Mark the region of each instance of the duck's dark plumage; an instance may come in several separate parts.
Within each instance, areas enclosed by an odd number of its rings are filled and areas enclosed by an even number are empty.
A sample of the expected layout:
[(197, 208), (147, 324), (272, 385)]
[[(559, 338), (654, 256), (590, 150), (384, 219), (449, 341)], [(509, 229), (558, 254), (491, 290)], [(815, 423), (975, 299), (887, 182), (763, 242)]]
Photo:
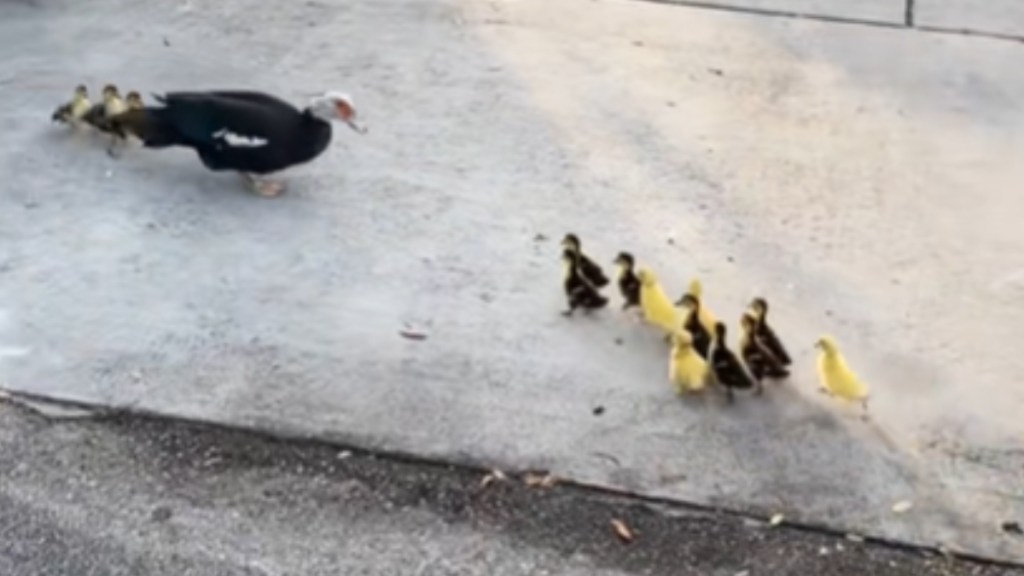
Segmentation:
[(256, 91), (175, 92), (153, 96), (163, 106), (150, 106), (120, 115), (113, 124), (121, 124), (121, 130), (133, 133), (141, 139), (147, 147), (185, 146), (195, 149), (204, 164), (211, 170), (230, 170), (255, 174), (267, 174), (312, 160), (323, 152), (331, 142), (332, 130), (330, 123), (273, 96)]
[(579, 263), (579, 269), (582, 274), (591, 284), (597, 288), (601, 288), (609, 284), (610, 281), (603, 271), (601, 267), (585, 255), (583, 253), (579, 253), (580, 258)]
[(607, 286), (610, 282), (609, 278), (605, 275), (601, 267), (588, 257), (582, 252), (581, 243), (578, 236), (573, 233), (567, 233), (562, 241), (563, 246), (572, 250), (578, 255), (578, 267), (583, 278), (595, 288), (599, 289)]
[(631, 307), (640, 307), (640, 292), (641, 284), (639, 279), (634, 270), (635, 262), (631, 254), (622, 251), (615, 260), (621, 267), (617, 281), (620, 293), (624, 300), (622, 308), (624, 310)]
[(595, 287), (581, 274), (579, 263), (579, 253), (566, 248), (563, 253), (563, 257), (566, 267), (566, 271), (563, 286), (567, 298), (568, 309), (562, 313), (569, 316), (578, 308), (582, 308), (586, 311), (605, 307), (609, 300), (599, 293)]
[(732, 350), (728, 348), (725, 336), (726, 329), (724, 323), (718, 322), (715, 326), (715, 334), (712, 339), (708, 352), (708, 364), (717, 382), (725, 388), (730, 402), (733, 398), (733, 389), (754, 389), (761, 390), (760, 384), (748, 370)]
[(711, 341), (711, 335), (700, 321), (699, 316), (699, 301), (694, 297), (690, 295), (684, 295), (682, 302), (686, 303), (687, 308), (683, 324), (683, 328), (689, 332), (692, 336), (694, 349), (706, 360), (710, 360), (708, 354)]
[(756, 320), (753, 315), (748, 313), (741, 318), (741, 327), (743, 332), (739, 347), (740, 354), (753, 375), (759, 381), (768, 378), (785, 378), (789, 376), (789, 372), (780, 361), (767, 347), (756, 333)]
[(756, 321), (755, 328), (755, 334), (775, 357), (783, 366), (788, 366), (792, 364), (791, 358), (781, 340), (767, 322), (768, 304), (764, 298), (758, 297), (753, 299), (751, 306), (754, 311), (754, 317)]

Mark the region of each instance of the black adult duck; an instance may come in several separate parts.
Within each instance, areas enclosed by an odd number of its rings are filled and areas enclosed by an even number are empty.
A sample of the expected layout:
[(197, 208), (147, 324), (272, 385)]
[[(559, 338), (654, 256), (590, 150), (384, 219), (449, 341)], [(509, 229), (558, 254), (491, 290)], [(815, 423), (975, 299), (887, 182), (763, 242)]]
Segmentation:
[(356, 111), (350, 98), (343, 93), (329, 92), (314, 98), (306, 108), (301, 110), (271, 95), (252, 91), (208, 91), (204, 92), (175, 92), (153, 96), (163, 106), (147, 106), (137, 110), (130, 110), (113, 119), (111, 125), (123, 134), (134, 133), (149, 148), (180, 146), (193, 148), (207, 168), (214, 171), (236, 171), (241, 175), (250, 189), (263, 196), (276, 196), (285, 190), (283, 183), (266, 180), (258, 177), (311, 161), (322, 153), (332, 141), (331, 120), (340, 120), (361, 134), (367, 131), (356, 123)]

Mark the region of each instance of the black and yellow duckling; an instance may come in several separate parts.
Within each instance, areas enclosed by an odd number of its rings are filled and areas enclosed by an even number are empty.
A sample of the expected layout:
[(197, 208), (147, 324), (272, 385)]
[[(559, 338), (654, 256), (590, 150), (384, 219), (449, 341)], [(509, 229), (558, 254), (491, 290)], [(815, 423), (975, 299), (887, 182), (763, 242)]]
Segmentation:
[(111, 140), (106, 152), (113, 157), (118, 156), (117, 151), (128, 144), (130, 136), (136, 136), (130, 128), (132, 124), (120, 121), (128, 117), (129, 112), (143, 110), (145, 105), (139, 92), (133, 90), (127, 93), (124, 100), (125, 110), (111, 116), (105, 116), (98, 126), (100, 131), (111, 135)]
[(599, 289), (609, 284), (609, 280), (599, 265), (590, 259), (582, 252), (581, 243), (578, 237), (572, 233), (567, 233), (562, 241), (562, 247), (566, 249), (571, 250), (579, 256), (579, 266), (581, 274), (594, 288)]
[(700, 304), (698, 299), (691, 294), (684, 294), (677, 304), (680, 304), (684, 309), (684, 313), (682, 327), (691, 334), (693, 342), (693, 346), (703, 358), (709, 359), (708, 353), (711, 342), (711, 335), (700, 320)]
[(83, 116), (83, 121), (100, 130), (104, 130), (104, 123), (106, 119), (122, 113), (127, 110), (127, 105), (120, 95), (118, 88), (112, 84), (107, 84), (102, 91), (102, 101), (92, 106)]
[(76, 86), (71, 100), (57, 107), (50, 118), (54, 122), (66, 123), (75, 128), (83, 127), (83, 117), (87, 114), (91, 107), (91, 103), (89, 99), (87, 86), (83, 85)]
[(570, 249), (564, 249), (562, 257), (565, 269), (564, 284), (563, 284), (569, 308), (561, 313), (566, 316), (571, 316), (577, 308), (583, 308), (585, 312), (595, 309), (602, 308), (608, 304), (608, 299), (600, 294), (594, 286), (581, 274), (579, 262), (580, 254)]
[(755, 320), (755, 333), (758, 337), (768, 349), (783, 366), (789, 366), (792, 362), (791, 358), (781, 341), (772, 329), (767, 323), (768, 305), (767, 301), (761, 297), (755, 297), (751, 302), (749, 307)]
[(619, 266), (617, 284), (624, 301), (621, 309), (625, 310), (631, 307), (640, 307), (641, 282), (634, 270), (635, 262), (634, 258), (629, 252), (620, 252), (615, 259), (614, 263)]
[(760, 383), (754, 377), (736, 355), (728, 348), (726, 340), (726, 325), (721, 322), (716, 322), (709, 349), (707, 359), (712, 373), (717, 383), (725, 388), (730, 404), (734, 399), (733, 394), (734, 390), (756, 389), (759, 395), (763, 390)]
[(749, 368), (753, 376), (760, 382), (765, 378), (785, 378), (789, 376), (789, 372), (784, 366), (767, 347), (756, 332), (756, 319), (752, 313), (746, 312), (741, 317), (741, 330), (742, 334), (739, 347), (740, 354), (743, 360)]

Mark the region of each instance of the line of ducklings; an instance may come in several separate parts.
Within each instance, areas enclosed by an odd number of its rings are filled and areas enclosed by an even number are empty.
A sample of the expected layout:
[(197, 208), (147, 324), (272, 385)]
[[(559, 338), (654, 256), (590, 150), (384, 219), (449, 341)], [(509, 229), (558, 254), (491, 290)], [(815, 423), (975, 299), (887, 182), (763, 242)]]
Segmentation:
[(110, 123), (109, 119), (130, 110), (143, 108), (144, 102), (139, 92), (132, 90), (122, 97), (117, 86), (109, 83), (103, 87), (100, 102), (94, 104), (90, 100), (88, 88), (83, 84), (75, 87), (71, 99), (54, 110), (51, 116), (51, 121), (66, 124), (76, 130), (94, 129), (101, 133), (110, 135), (111, 139), (106, 151), (109, 155), (116, 156), (119, 149), (127, 144), (127, 134)]
[[(638, 309), (644, 321), (664, 331), (671, 346), (669, 357), (669, 379), (679, 395), (700, 392), (710, 384), (718, 385), (725, 390), (729, 403), (733, 402), (735, 390), (752, 390), (756, 396), (764, 392), (764, 379), (783, 379), (789, 377), (792, 358), (776, 333), (768, 323), (768, 301), (762, 297), (754, 297), (740, 317), (741, 337), (737, 355), (727, 346), (727, 326), (715, 317), (702, 300), (703, 289), (699, 279), (693, 279), (681, 297), (674, 302), (668, 297), (652, 271), (647, 267), (637, 269), (634, 257), (628, 252), (620, 252), (613, 261), (618, 268), (617, 285), (623, 299), (622, 310)], [(562, 240), (562, 257), (565, 269), (563, 285), (569, 308), (562, 315), (572, 316), (577, 309), (588, 312), (606, 307), (610, 300), (600, 292), (611, 282), (600, 266), (584, 253), (578, 236), (569, 232)], [(869, 392), (865, 383), (850, 369), (832, 336), (823, 335), (814, 344), (818, 350), (817, 369), (822, 392), (848, 401), (861, 403), (866, 415)]]

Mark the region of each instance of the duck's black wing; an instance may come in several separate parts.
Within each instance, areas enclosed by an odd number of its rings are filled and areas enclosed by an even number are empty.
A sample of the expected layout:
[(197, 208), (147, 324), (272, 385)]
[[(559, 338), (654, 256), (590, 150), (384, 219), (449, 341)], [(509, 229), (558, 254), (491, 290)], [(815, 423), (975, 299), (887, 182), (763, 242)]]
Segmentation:
[(295, 112), (299, 112), (293, 105), (279, 98), (263, 92), (240, 90), (216, 90), (200, 92), (181, 91), (155, 96), (160, 102), (164, 102), (167, 97), (173, 97), (180, 100), (186, 99), (201, 100), (212, 98), (220, 100), (237, 100), (271, 108), (275, 108), (283, 110), (287, 109)]
[(619, 278), (618, 283), (619, 289), (624, 301), (624, 307), (640, 306), (640, 281), (633, 272), (627, 271)]
[(732, 351), (724, 347), (716, 347), (712, 352), (711, 365), (716, 377), (724, 386), (737, 389), (752, 389), (758, 385), (753, 377), (746, 369)]
[(755, 378), (759, 381), (765, 377), (774, 378), (784, 378), (788, 376), (789, 372), (760, 340), (756, 335), (752, 334), (742, 340), (740, 351), (743, 360), (747, 365)]
[(601, 288), (607, 285), (610, 281), (604, 273), (600, 266), (581, 253), (579, 261), (579, 267), (580, 271), (587, 281), (588, 281), (596, 287)]
[(301, 113), (293, 106), (267, 94), (240, 92), (171, 92), (157, 98), (164, 104), (164, 118), (173, 123), (182, 135), (197, 143), (214, 144), (223, 139), (223, 130), (239, 136), (281, 140), (299, 117)]
[(780, 340), (772, 329), (768, 324), (766, 320), (762, 320), (757, 330), (758, 334), (764, 345), (784, 367), (790, 365), (792, 361), (787, 351)]
[(291, 150), (302, 124), (302, 113), (293, 106), (272, 96), (258, 93), (237, 91), (233, 92), (172, 92), (157, 98), (165, 106), (157, 111), (163, 126), (171, 126), (180, 143), (195, 148), (206, 165), (213, 170), (227, 169), (258, 173), (266, 173), (284, 168), (292, 163)]
[(682, 326), (692, 335), (694, 349), (700, 354), (702, 358), (708, 359), (711, 340), (710, 334), (699, 320), (697, 313), (692, 312)]

